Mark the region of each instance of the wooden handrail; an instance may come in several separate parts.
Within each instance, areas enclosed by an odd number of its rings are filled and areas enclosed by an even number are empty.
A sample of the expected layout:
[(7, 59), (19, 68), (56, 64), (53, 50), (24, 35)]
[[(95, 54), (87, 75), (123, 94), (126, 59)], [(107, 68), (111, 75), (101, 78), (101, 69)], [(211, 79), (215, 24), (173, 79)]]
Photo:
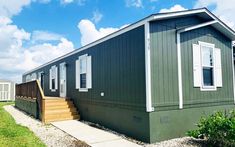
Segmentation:
[(30, 98), (28, 99), (32, 98), (36, 98), (38, 109), (39, 107), (40, 118), (38, 119), (42, 120), (43, 118), (44, 113), (43, 112), (43, 101), (45, 98), (43, 91), (40, 85), (38, 80), (34, 80), (36, 81), (32, 81), (20, 84), (17, 84), (15, 89), (16, 91), (16, 98), (19, 97)]

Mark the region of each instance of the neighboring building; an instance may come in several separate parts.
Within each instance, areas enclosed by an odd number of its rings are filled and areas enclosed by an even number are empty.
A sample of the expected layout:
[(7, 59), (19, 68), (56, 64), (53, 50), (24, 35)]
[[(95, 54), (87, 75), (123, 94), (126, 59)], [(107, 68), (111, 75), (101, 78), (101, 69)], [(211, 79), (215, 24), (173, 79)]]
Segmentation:
[(0, 80), (0, 101), (13, 101), (15, 98), (15, 83), (8, 80)]
[(146, 142), (154, 142), (181, 136), (185, 136), (186, 131), (195, 127), (195, 123), (199, 120), (202, 115), (213, 113), (214, 111), (234, 108), (233, 57), (232, 42), (235, 38), (235, 32), (205, 8), (170, 13), (154, 14), (147, 17), (114, 33), (47, 63), (37, 68), (27, 72), (23, 76), (23, 83), (32, 79), (39, 79), (45, 95), (50, 96), (58, 96), (72, 99), (75, 105), (79, 111), (82, 119), (100, 124), (104, 126)]

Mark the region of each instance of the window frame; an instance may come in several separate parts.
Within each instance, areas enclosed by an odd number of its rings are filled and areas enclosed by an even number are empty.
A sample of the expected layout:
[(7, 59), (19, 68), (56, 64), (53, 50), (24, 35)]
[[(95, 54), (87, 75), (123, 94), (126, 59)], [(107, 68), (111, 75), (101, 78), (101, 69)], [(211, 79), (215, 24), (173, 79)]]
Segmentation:
[[(57, 79), (58, 77), (58, 75), (56, 74), (58, 74), (56, 70), (57, 70), (57, 66), (55, 65), (51, 67), (51, 73), (52, 71), (50, 80), (51, 86), (51, 90), (50, 88), (51, 92), (56, 92), (57, 89), (56, 86), (57, 88), (56, 84), (59, 84), (55, 81), (59, 79)], [(52, 82), (54, 78), (54, 83), (55, 85), (53, 86), (55, 86), (53, 90)], [(54, 77), (52, 75), (54, 74)], [(53, 73), (53, 72), (54, 72), (55, 73)]]
[[(79, 57), (80, 62), (79, 69), (80, 67), (79, 74), (80, 79), (79, 77), (80, 81), (79, 80), (80, 83), (79, 92), (88, 92), (87, 81), (87, 69), (88, 65), (87, 64), (87, 60), (88, 54), (85, 54), (80, 56)], [(81, 74), (86, 74), (86, 88), (81, 88)], [(86, 66), (86, 71), (84, 72), (82, 72), (81, 68), (81, 64), (82, 62), (80, 61), (85, 60), (86, 64), (85, 68)]]
[[(201, 62), (201, 84), (202, 86), (200, 88), (201, 91), (216, 91), (217, 89), (216, 85), (215, 70), (215, 44), (207, 43), (208, 42), (203, 42), (199, 41), (200, 50)], [(213, 48), (212, 49), (212, 66), (207, 66), (203, 64), (203, 47)], [(212, 73), (213, 79), (212, 77), (213, 81), (213, 85), (211, 86), (204, 85), (204, 79), (203, 70), (204, 66), (206, 68), (212, 68), (213, 72)]]

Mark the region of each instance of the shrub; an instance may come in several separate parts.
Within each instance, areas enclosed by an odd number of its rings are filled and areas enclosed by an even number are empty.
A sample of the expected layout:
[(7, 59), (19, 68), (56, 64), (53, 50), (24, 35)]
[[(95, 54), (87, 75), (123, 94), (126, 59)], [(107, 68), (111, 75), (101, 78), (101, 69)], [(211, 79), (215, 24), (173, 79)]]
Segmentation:
[(225, 111), (226, 112), (215, 112), (217, 113), (211, 115), (208, 117), (202, 117), (197, 125), (198, 129), (189, 131), (188, 130), (187, 135), (192, 136), (190, 137), (205, 139), (208, 141), (209, 145), (213, 146), (226, 147), (234, 147), (235, 145), (235, 110), (234, 110), (230, 112), (229, 113)]

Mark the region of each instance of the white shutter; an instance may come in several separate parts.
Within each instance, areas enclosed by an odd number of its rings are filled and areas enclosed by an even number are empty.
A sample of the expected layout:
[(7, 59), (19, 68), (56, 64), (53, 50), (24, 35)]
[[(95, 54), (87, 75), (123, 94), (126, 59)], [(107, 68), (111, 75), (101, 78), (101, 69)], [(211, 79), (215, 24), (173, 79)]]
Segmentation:
[(92, 60), (91, 56), (87, 56), (87, 88), (90, 89), (92, 88)]
[(217, 87), (222, 87), (222, 73), (221, 58), (221, 50), (219, 48), (215, 48), (215, 79), (216, 83), (215, 83)]
[(79, 89), (80, 87), (80, 60), (76, 60), (76, 66), (75, 64), (76, 68), (75, 66), (76, 70), (75, 78), (76, 80), (76, 89)]
[(58, 87), (58, 67), (56, 65), (54, 68), (55, 82), (55, 88), (57, 91)]
[(49, 85), (50, 91), (52, 88), (52, 81), (51, 83), (52, 77), (52, 67), (49, 71)]
[(193, 73), (194, 83), (194, 87), (201, 87), (201, 83), (202, 85), (201, 80), (202, 73), (201, 60), (201, 56), (200, 45), (194, 44), (193, 45)]

